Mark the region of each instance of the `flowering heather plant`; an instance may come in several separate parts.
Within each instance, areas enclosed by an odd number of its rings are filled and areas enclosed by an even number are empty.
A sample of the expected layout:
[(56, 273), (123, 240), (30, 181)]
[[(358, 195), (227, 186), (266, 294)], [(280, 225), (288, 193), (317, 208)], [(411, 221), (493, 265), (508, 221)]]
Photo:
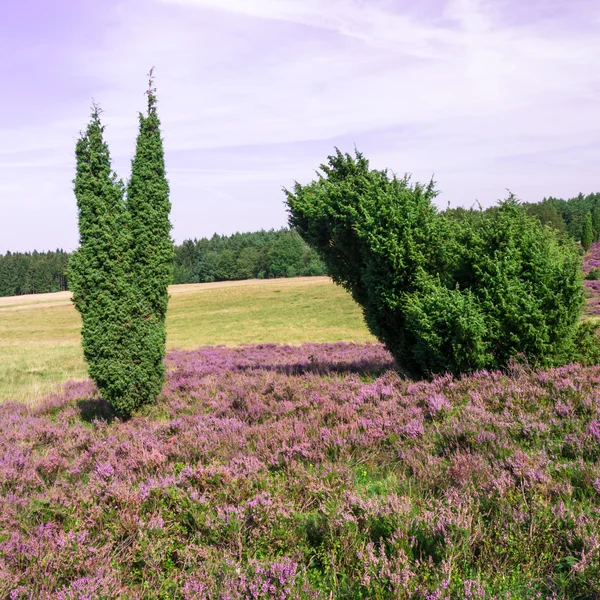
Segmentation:
[[(585, 279), (584, 284), (586, 292), (586, 300), (585, 313), (589, 315), (600, 315), (600, 280)], [(600, 241), (592, 244), (585, 256), (583, 262), (584, 273), (587, 275), (592, 271), (600, 270)]]
[(167, 381), (159, 402), (125, 423), (116, 419), (90, 382), (72, 382), (36, 410), (17, 404), (0, 404), (0, 598), (85, 600), (144, 598), (190, 600), (446, 599), (599, 598), (600, 586), (600, 367), (567, 366), (538, 372), (514, 364), (507, 372), (481, 371), (459, 380), (449, 376), (416, 382), (400, 378), (382, 345), (309, 344), (298, 347), (261, 345), (170, 353), (167, 362)]

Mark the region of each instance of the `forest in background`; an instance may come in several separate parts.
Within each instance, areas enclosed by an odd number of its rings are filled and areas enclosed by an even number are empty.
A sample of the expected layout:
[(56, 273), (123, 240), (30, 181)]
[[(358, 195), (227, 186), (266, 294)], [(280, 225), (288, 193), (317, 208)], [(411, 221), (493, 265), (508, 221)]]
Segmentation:
[(523, 205), (530, 214), (539, 218), (543, 223), (548, 224), (560, 231), (565, 231), (582, 244), (586, 251), (593, 242), (600, 240), (600, 193), (594, 193), (585, 196), (581, 193), (576, 197), (567, 200), (550, 197), (539, 203), (527, 203)]
[[(172, 282), (176, 284), (266, 278), (324, 275), (327, 271), (315, 251), (310, 248), (295, 231), (285, 228), (277, 230), (237, 233), (228, 236), (215, 234), (210, 238), (187, 240), (175, 247)], [(69, 253), (61, 250), (47, 252), (9, 253), (0, 256), (0, 296), (6, 296), (63, 291), (69, 289), (67, 273)], [(522, 203), (525, 210), (542, 222), (570, 235), (581, 243), (586, 251), (593, 242), (600, 240), (600, 192), (587, 195), (582, 194), (567, 200), (549, 197), (538, 203)], [(462, 208), (449, 209), (459, 217), (475, 211)], [(496, 210), (492, 207), (485, 210)]]
[(7, 296), (64, 291), (68, 289), (67, 272), (69, 253), (59, 249), (55, 251), (43, 252), (36, 251), (25, 253), (13, 253), (9, 252), (4, 255), (0, 255), (0, 296)]
[[(325, 275), (325, 267), (316, 254), (295, 231), (284, 229), (235, 234), (228, 236), (214, 235), (210, 238), (187, 240), (175, 248), (172, 283), (177, 284), (249, 279)], [(67, 272), (69, 254), (61, 249), (52, 252), (8, 253), (0, 256), (0, 296), (9, 296), (63, 291), (69, 289)]]

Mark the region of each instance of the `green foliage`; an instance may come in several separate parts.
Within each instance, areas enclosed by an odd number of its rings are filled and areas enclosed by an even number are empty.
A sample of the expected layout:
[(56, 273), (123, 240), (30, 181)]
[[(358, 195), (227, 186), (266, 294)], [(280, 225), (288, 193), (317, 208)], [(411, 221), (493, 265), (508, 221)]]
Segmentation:
[(79, 211), (80, 247), (71, 258), (71, 280), (74, 302), (83, 319), (82, 335), (84, 354), (90, 374), (103, 396), (121, 417), (127, 417), (140, 406), (154, 401), (162, 388), (165, 375), (164, 359), (166, 342), (165, 319), (168, 300), (167, 287), (171, 280), (173, 255), (169, 217), (170, 208), (168, 184), (165, 177), (164, 157), (152, 78), (148, 95), (148, 114), (140, 117), (140, 130), (125, 203), (123, 185), (111, 171), (108, 148), (102, 137), (103, 128), (96, 108), (86, 134), (79, 140), (76, 148), (77, 166), (75, 189)]
[(0, 255), (0, 296), (12, 296), (26, 294), (47, 293), (67, 290), (67, 280), (66, 273), (69, 254), (63, 250), (59, 250), (46, 252), (16, 253), (7, 252), (6, 255)]
[(276, 230), (239, 233), (228, 236), (216, 235), (198, 240), (186, 240), (182, 245), (175, 248), (174, 272), (173, 277), (174, 283), (192, 283), (260, 278), (326, 275), (325, 265), (321, 262), (317, 253), (294, 231), (282, 229)]
[(554, 204), (546, 200), (536, 204), (530, 204), (525, 207), (528, 214), (537, 217), (542, 224), (550, 226), (560, 232), (565, 232), (566, 226), (563, 218), (554, 205)]
[[(170, 266), (169, 282), (176, 284), (296, 276), (315, 276), (326, 275), (326, 268), (315, 251), (307, 245), (297, 232), (284, 228), (277, 230), (238, 233), (228, 236), (213, 235), (210, 239), (187, 240), (174, 248), (173, 262)], [(67, 269), (69, 254), (61, 250), (53, 252), (11, 253), (0, 255), (0, 296), (7, 296), (64, 291), (68, 289)]]
[(594, 235), (592, 219), (592, 214), (588, 213), (586, 216), (583, 227), (581, 239), (582, 246), (585, 251), (589, 249), (592, 244), (594, 240)]
[[(586, 196), (580, 193), (578, 196), (565, 200), (551, 197), (543, 200), (543, 203), (549, 203), (553, 205), (561, 216), (565, 224), (567, 232), (577, 240), (581, 241), (585, 222), (588, 213), (592, 213), (593, 223), (594, 239), (600, 238), (600, 193), (593, 193)], [(597, 213), (594, 222), (594, 212), (598, 212)]]
[(600, 280), (600, 268), (591, 268), (584, 278), (587, 280), (592, 280), (592, 281), (596, 280)]
[(320, 166), (323, 172), (316, 181), (306, 186), (295, 183), (294, 193), (285, 190), (290, 214), (290, 225), (298, 230), (307, 243), (317, 250), (334, 281), (347, 289), (362, 308), (366, 322), (371, 332), (387, 346), (402, 367), (412, 372), (419, 372), (423, 368), (412, 350), (417, 338), (406, 325), (406, 303), (411, 295), (420, 291), (422, 276), (428, 272), (439, 272), (443, 264), (441, 254), (442, 231), (431, 201), (436, 194), (432, 181), (428, 186), (412, 185), (408, 178), (389, 177), (386, 171), (370, 170), (366, 159), (358, 151), (355, 159), (337, 150), (336, 156), (329, 156), (329, 164)]
[(165, 320), (168, 301), (168, 287), (172, 274), (173, 246), (170, 236), (171, 224), (169, 218), (170, 209), (169, 188), (165, 175), (164, 154), (160, 130), (160, 123), (156, 110), (156, 97), (151, 73), (150, 86), (148, 92), (148, 115), (139, 115), (139, 132), (130, 180), (127, 187), (127, 210), (130, 226), (130, 242), (127, 254), (132, 287), (135, 292), (130, 307), (132, 317), (129, 335), (125, 343), (136, 358), (130, 368), (130, 375), (136, 386), (136, 396), (119, 399), (119, 413), (129, 414), (141, 405), (154, 401), (162, 388), (165, 376), (164, 360), (166, 344)]
[(557, 365), (572, 359), (583, 298), (581, 261), (573, 242), (527, 214), (512, 196), (493, 210), (438, 214), (431, 202), (436, 194), (433, 183), (425, 186), (369, 168), (368, 161), (358, 151), (355, 158), (337, 151), (324, 166), (317, 180), (305, 186), (296, 183), (293, 193), (286, 190), (291, 225), (319, 252), (335, 282), (345, 287), (362, 307), (365, 320), (372, 333), (388, 347), (403, 370), (416, 376), (445, 372), (461, 373), (483, 368), (499, 368), (518, 355), (533, 365)]
[(137, 140), (135, 156), (132, 161), (132, 172), (127, 188), (127, 208), (131, 217), (131, 229), (132, 235), (131, 260), (135, 281), (154, 316), (160, 321), (164, 322), (168, 301), (167, 287), (171, 279), (173, 255), (173, 244), (170, 236), (171, 226), (169, 216), (171, 205), (169, 198), (169, 187), (165, 172), (164, 153), (158, 116), (156, 108), (157, 101), (151, 72), (149, 86), (147, 115), (139, 114), (139, 134)]
[(452, 229), (453, 245), (449, 245), (448, 284), (474, 293), (488, 326), (488, 338), (494, 358), (487, 366), (500, 367), (517, 355), (522, 355), (529, 363), (537, 365), (555, 365), (568, 361), (583, 302), (583, 290), (580, 258), (572, 241), (557, 235), (551, 228), (540, 226), (536, 219), (527, 216), (512, 195), (508, 200), (500, 204), (497, 211), (483, 213), (480, 221), (474, 226), (463, 222)]
[(76, 144), (77, 169), (74, 188), (79, 216), (80, 248), (70, 257), (69, 276), (75, 306), (82, 316), (82, 345), (90, 376), (99, 388), (104, 398), (119, 410), (123, 402), (131, 404), (131, 398), (136, 396), (136, 383), (131, 376), (131, 364), (137, 359), (127, 343), (131, 332), (132, 320), (131, 307), (136, 301), (129, 276), (128, 249), (130, 242), (128, 233), (128, 216), (125, 210), (123, 185), (112, 171), (108, 147), (103, 139), (104, 128), (101, 124), (99, 110), (95, 107), (89, 127)]
[(600, 342), (598, 338), (598, 323), (588, 321), (580, 324), (577, 329), (573, 344), (574, 351), (573, 360), (583, 365), (589, 366), (600, 364)]
[(592, 212), (592, 217), (593, 239), (595, 241), (600, 241), (600, 205), (596, 205)]
[(491, 352), (486, 321), (475, 296), (468, 290), (463, 294), (459, 289), (447, 289), (439, 281), (435, 281), (419, 293), (411, 296), (407, 304), (407, 327), (415, 337), (413, 351), (419, 363), (429, 365), (428, 369), (433, 372), (443, 372), (448, 367), (448, 357), (452, 357), (455, 371), (462, 372), (483, 368), (489, 364), (493, 357)]

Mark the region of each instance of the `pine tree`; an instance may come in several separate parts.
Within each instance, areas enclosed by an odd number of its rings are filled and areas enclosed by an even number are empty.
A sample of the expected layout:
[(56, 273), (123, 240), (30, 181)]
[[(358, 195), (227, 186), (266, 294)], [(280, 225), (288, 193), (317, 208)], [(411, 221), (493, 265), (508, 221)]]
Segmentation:
[(582, 237), (581, 242), (584, 249), (586, 252), (590, 247), (594, 240), (593, 226), (592, 219), (592, 215), (589, 211), (585, 219), (582, 232)]
[(166, 341), (165, 319), (168, 301), (168, 286), (172, 277), (174, 250), (170, 235), (171, 225), (169, 218), (170, 209), (169, 188), (165, 173), (164, 155), (152, 70), (147, 93), (148, 101), (147, 115), (139, 114), (139, 131), (129, 184), (127, 190), (127, 208), (131, 223), (132, 244), (129, 251), (129, 259), (131, 266), (132, 284), (138, 292), (137, 310), (141, 313), (133, 343), (143, 350), (143, 380), (149, 402), (153, 401), (161, 390), (165, 375), (164, 360)]
[(76, 146), (77, 168), (74, 189), (78, 207), (80, 247), (72, 256), (69, 265), (70, 286), (73, 292), (73, 301), (82, 318), (82, 343), (89, 374), (106, 400), (125, 416), (128, 412), (120, 410), (122, 400), (130, 395), (132, 384), (128, 366), (132, 363), (125, 344), (129, 331), (129, 308), (132, 303), (132, 294), (128, 279), (127, 249), (129, 245), (124, 198), (124, 187), (112, 171), (109, 150), (103, 138), (104, 129), (100, 120), (100, 110), (95, 105), (86, 133), (81, 135)]

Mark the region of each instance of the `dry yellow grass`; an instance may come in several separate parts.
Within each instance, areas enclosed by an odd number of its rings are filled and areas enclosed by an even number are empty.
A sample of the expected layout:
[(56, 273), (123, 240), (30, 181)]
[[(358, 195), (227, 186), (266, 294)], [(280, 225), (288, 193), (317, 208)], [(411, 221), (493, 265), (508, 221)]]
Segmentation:
[[(227, 282), (172, 286), (167, 321), (167, 348), (191, 349), (203, 345), (221, 344), (232, 345), (256, 342), (276, 342), (299, 343), (307, 341), (325, 342), (342, 341), (374, 341), (363, 322), (360, 310), (347, 293), (325, 277)], [(87, 377), (80, 342), (80, 318), (71, 303), (68, 291), (54, 294), (0, 298), (0, 400), (16, 400), (34, 404), (68, 380)]]

